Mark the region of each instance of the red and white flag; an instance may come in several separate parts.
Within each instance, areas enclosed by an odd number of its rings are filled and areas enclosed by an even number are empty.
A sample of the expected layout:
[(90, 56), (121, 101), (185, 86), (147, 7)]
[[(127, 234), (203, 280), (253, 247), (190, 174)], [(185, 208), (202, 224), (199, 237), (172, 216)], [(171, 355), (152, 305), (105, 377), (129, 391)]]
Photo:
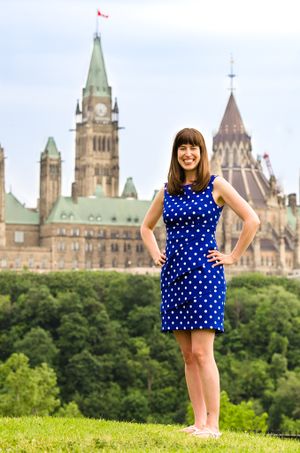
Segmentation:
[(110, 16), (101, 13), (99, 9), (97, 11), (97, 15), (105, 18), (108, 18)]

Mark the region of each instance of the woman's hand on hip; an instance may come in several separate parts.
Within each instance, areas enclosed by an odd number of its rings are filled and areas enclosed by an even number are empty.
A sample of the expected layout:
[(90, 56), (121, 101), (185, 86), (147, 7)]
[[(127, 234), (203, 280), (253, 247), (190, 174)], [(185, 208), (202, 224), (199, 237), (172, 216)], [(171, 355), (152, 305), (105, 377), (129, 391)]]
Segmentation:
[(161, 251), (163, 252), (159, 252), (159, 254), (153, 258), (155, 265), (161, 267), (165, 264), (166, 259), (165, 250)]
[(211, 266), (214, 267), (220, 265), (230, 265), (235, 263), (236, 261), (231, 254), (227, 255), (228, 254), (224, 254), (215, 249), (212, 250), (209, 250), (209, 252), (206, 256), (208, 259), (209, 257), (208, 262), (213, 262), (215, 263)]

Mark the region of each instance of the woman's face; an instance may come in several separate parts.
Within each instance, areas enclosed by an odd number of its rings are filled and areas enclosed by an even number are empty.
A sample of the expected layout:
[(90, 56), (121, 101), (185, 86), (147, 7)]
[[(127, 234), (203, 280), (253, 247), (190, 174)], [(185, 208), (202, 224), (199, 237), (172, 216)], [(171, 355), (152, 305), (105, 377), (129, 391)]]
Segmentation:
[(180, 165), (183, 169), (187, 171), (190, 170), (194, 170), (198, 165), (200, 161), (200, 150), (199, 146), (195, 146), (190, 144), (182, 144), (178, 149), (177, 158), (178, 156), (178, 161)]

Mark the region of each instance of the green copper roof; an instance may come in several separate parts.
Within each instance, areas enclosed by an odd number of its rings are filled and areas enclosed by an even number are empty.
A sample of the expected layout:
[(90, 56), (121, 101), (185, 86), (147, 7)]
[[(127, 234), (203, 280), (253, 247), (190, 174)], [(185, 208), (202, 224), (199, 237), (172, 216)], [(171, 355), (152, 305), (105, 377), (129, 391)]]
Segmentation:
[(70, 223), (77, 224), (110, 225), (121, 226), (119, 225), (137, 226), (141, 224), (146, 213), (150, 206), (151, 201), (119, 198), (101, 197), (94, 196), (90, 197), (78, 197), (76, 204), (71, 197), (65, 197), (61, 196), (56, 202), (46, 222), (47, 223)]
[[(293, 230), (295, 231), (296, 229), (296, 216), (294, 215), (292, 210), (290, 206), (288, 206), (287, 208), (286, 206), (287, 214), (287, 219), (288, 223)], [(298, 205), (297, 208), (299, 214), (300, 216), (300, 208)]]
[(98, 96), (110, 97), (110, 87), (109, 87), (106, 73), (104, 60), (101, 45), (100, 37), (96, 36), (94, 39), (94, 43), (92, 55), (86, 85), (82, 92), (84, 97), (91, 95)]
[(21, 204), (19, 200), (10, 192), (6, 194), (5, 199), (5, 217), (6, 223), (11, 224), (26, 224), (39, 225), (39, 213), (28, 208)]
[(133, 198), (137, 199), (138, 197), (137, 192), (135, 186), (133, 182), (133, 178), (132, 177), (128, 177), (123, 190), (121, 197), (124, 198)]
[(59, 158), (60, 156), (60, 154), (58, 150), (55, 142), (53, 137), (49, 137), (44, 151), (43, 150), (42, 157), (43, 157), (47, 154), (49, 157), (54, 158)]

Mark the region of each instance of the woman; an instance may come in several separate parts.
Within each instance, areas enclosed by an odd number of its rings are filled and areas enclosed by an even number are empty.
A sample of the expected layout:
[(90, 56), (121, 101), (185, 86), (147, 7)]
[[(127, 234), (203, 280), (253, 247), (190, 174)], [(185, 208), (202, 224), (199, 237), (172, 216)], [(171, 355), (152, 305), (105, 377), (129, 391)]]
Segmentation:
[[(177, 133), (174, 141), (167, 183), (160, 189), (147, 212), (141, 227), (141, 236), (155, 264), (161, 268), (161, 302), (162, 332), (173, 332), (180, 347), (184, 359), (186, 383), (195, 418), (194, 424), (181, 430), (200, 437), (219, 437), (219, 415), (220, 389), (218, 369), (215, 362), (213, 348), (215, 335), (224, 332), (224, 308), (226, 296), (226, 285), (224, 267), (238, 261), (253, 239), (260, 224), (259, 218), (251, 207), (223, 177), (216, 175), (210, 175), (208, 157), (204, 138), (197, 129), (185, 128)], [(239, 238), (233, 250), (229, 255), (221, 253), (218, 249), (215, 238), (215, 230), (225, 203), (243, 220), (243, 227)], [(160, 251), (153, 232), (161, 214), (166, 225), (167, 239), (165, 251)]]

